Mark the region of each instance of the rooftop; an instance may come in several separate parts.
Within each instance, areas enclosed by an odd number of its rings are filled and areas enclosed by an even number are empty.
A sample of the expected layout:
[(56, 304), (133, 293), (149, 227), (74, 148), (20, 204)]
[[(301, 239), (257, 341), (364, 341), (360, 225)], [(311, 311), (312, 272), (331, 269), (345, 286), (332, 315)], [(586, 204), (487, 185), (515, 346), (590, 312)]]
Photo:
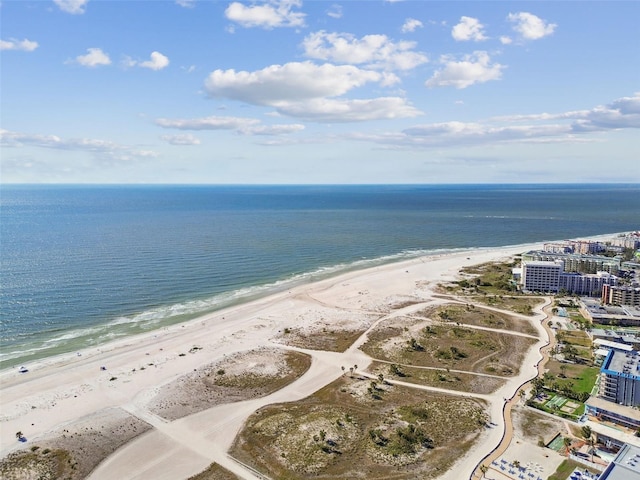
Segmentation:
[(625, 444), (611, 464), (600, 477), (600, 480), (640, 480), (640, 447), (627, 444)]
[(590, 406), (594, 407), (601, 411), (604, 410), (612, 413), (616, 415), (621, 417), (625, 417), (631, 419), (637, 419), (637, 410), (630, 406), (619, 405), (619, 404), (592, 395), (585, 403)]
[(640, 355), (636, 352), (625, 352), (613, 350), (609, 361), (604, 362), (602, 369), (612, 371), (618, 373), (622, 373), (636, 376), (640, 376)]

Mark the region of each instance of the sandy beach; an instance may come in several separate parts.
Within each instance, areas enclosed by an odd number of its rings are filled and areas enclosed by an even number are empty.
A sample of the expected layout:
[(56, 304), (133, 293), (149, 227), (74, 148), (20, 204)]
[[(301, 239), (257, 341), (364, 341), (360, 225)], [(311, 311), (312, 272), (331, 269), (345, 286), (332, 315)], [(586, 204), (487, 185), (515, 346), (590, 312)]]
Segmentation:
[[(215, 462), (243, 478), (261, 478), (228, 457), (226, 452), (248, 416), (263, 405), (303, 398), (345, 374), (340, 367), (354, 365), (364, 374), (372, 359), (356, 348), (366, 340), (366, 333), (343, 353), (291, 346), (284, 332), (309, 338), (328, 329), (347, 332), (364, 331), (382, 320), (392, 323), (394, 318), (442, 301), (435, 293), (438, 283), (455, 280), (461, 267), (507, 259), (540, 244), (490, 249), (478, 249), (437, 256), (428, 256), (344, 274), (220, 311), (186, 323), (82, 351), (29, 364), (27, 374), (14, 369), (0, 372), (0, 453), (3, 458), (13, 451), (63, 435), (68, 442), (76, 431), (93, 429), (103, 438), (111, 438), (114, 452), (94, 469), (90, 478), (100, 479), (145, 478), (189, 478)], [(220, 403), (185, 416), (174, 413), (171, 421), (161, 415), (167, 404), (177, 405), (181, 389), (169, 388), (180, 378), (222, 365), (232, 365), (226, 360), (264, 348), (264, 354), (245, 358), (246, 369), (258, 374), (268, 373), (282, 363), (276, 351), (300, 351), (312, 355), (311, 366), (302, 377), (278, 391), (233, 403)], [(519, 372), (491, 395), (474, 395), (489, 400), (491, 421), (497, 426), (487, 430), (476, 448), (441, 477), (448, 479), (468, 478), (478, 461), (500, 442), (503, 428), (501, 412), (504, 399), (512, 397), (520, 386), (536, 374), (535, 364), (540, 360), (539, 349), (547, 340), (544, 330), (539, 326), (540, 340), (527, 353)], [(533, 325), (539, 325), (542, 314), (538, 313), (530, 319)], [(18, 442), (15, 435), (20, 430), (27, 442)]]

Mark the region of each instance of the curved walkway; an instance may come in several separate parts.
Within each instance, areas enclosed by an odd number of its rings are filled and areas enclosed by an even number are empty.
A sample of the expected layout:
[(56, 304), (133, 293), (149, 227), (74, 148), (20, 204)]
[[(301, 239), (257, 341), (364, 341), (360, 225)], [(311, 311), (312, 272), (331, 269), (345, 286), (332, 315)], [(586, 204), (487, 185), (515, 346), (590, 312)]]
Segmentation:
[[(510, 445), (513, 438), (513, 424), (511, 414), (512, 407), (519, 401), (519, 394), (515, 393), (504, 405), (503, 410), (503, 417), (505, 425), (504, 433), (501, 441), (499, 445), (477, 464), (470, 477), (471, 480), (484, 478), (484, 475), (480, 469), (482, 465), (488, 466), (494, 461), (504, 454)], [(555, 336), (550, 328), (548, 324), (550, 319), (550, 309), (552, 305), (551, 298), (546, 297), (545, 304), (541, 309), (545, 316), (540, 323), (548, 334), (548, 342), (540, 350), (542, 358), (537, 365), (537, 369), (538, 375), (542, 375), (545, 370), (545, 366), (549, 359), (549, 353), (555, 346)], [(516, 392), (529, 388), (532, 384), (530, 379), (518, 388)]]
[[(154, 429), (131, 442), (110, 456), (91, 473), (90, 479), (123, 479), (166, 478), (167, 461), (172, 464), (171, 474), (176, 474), (176, 467), (187, 477), (195, 472), (203, 470), (214, 462), (242, 478), (254, 480), (266, 477), (229, 457), (228, 452), (234, 439), (250, 415), (263, 406), (275, 403), (295, 401), (304, 398), (343, 375), (342, 365), (359, 365), (359, 374), (372, 379), (378, 378), (362, 371), (374, 360), (358, 349), (367, 339), (368, 333), (384, 320), (412, 313), (432, 301), (406, 307), (378, 319), (344, 352), (329, 352), (277, 345), (282, 348), (293, 349), (307, 353), (312, 357), (312, 365), (304, 375), (282, 389), (266, 397), (222, 405), (170, 422), (149, 414), (142, 402), (133, 402), (125, 407), (129, 412), (150, 423)], [(489, 395), (476, 394), (392, 380), (388, 382), (411, 388), (485, 400), (495, 404), (502, 395), (496, 392)], [(506, 434), (495, 452), (502, 446), (506, 448), (511, 439), (510, 402), (503, 407)], [(144, 453), (151, 450), (163, 451), (161, 458), (144, 459)], [(498, 415), (497, 410), (493, 410), (494, 419)], [(458, 467), (465, 469), (469, 466), (465, 464)]]

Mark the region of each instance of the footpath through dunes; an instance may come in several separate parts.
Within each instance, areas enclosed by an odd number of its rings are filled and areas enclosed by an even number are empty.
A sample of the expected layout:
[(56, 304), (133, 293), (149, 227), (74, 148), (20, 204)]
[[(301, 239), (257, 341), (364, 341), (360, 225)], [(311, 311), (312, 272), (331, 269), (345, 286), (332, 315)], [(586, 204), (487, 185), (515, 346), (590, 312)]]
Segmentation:
[[(513, 441), (514, 431), (514, 427), (511, 412), (513, 408), (519, 401), (518, 395), (514, 394), (505, 402), (502, 414), (503, 415), (505, 427), (503, 436), (499, 444), (490, 452), (477, 464), (471, 476), (471, 480), (480, 479), (485, 477), (481, 467), (491, 468), (492, 463), (501, 457), (507, 450)], [(534, 376), (530, 378), (517, 389), (517, 391), (529, 388), (531, 380), (544, 373), (546, 364), (549, 359), (549, 354), (555, 347), (555, 336), (549, 326), (549, 318), (551, 317), (552, 299), (545, 296), (545, 301), (541, 308), (543, 316), (540, 323), (546, 335), (546, 341), (540, 348), (540, 359), (536, 365), (537, 368)]]
[[(243, 458), (240, 463), (228, 456), (228, 451), (236, 437), (252, 414), (269, 405), (282, 404), (294, 405), (335, 381), (351, 377), (342, 367), (357, 365), (356, 384), (368, 379), (374, 381), (379, 380), (379, 374), (366, 371), (372, 359), (357, 349), (367, 342), (372, 330), (384, 323), (405, 320), (410, 313), (433, 302), (425, 302), (407, 306), (381, 318), (350, 347), (344, 352), (330, 352), (304, 349), (292, 346), (280, 345), (280, 347), (306, 353), (312, 357), (312, 366), (301, 378), (271, 395), (253, 400), (217, 406), (171, 423), (147, 413), (143, 404), (127, 406), (128, 411), (152, 424), (155, 430), (135, 440), (105, 461), (90, 478), (100, 479), (133, 478), (160, 478), (169, 469), (173, 475), (189, 476), (204, 470), (213, 462), (242, 478), (264, 478), (247, 465), (252, 460)], [(407, 382), (402, 379), (386, 375), (383, 381), (387, 385), (440, 394), (444, 394), (485, 401), (489, 408), (487, 420), (489, 427), (482, 434), (482, 445), (486, 447), (501, 431), (500, 410), (504, 396), (510, 391), (514, 393), (522, 382), (518, 378), (512, 379), (493, 394), (481, 394)], [(474, 457), (466, 452), (469, 459), (451, 466), (453, 472), (472, 471), (468, 461)], [(149, 449), (160, 448), (164, 451), (163, 459), (148, 461)], [(498, 377), (487, 374), (478, 374), (483, 377)], [(472, 375), (478, 372), (460, 372)], [(515, 337), (527, 334), (516, 333)], [(179, 458), (184, 461), (175, 462)]]
[[(92, 479), (108, 474), (107, 470), (120, 472), (119, 478), (135, 478), (135, 471), (143, 472), (137, 478), (145, 478), (148, 472), (156, 472), (159, 478), (186, 478), (203, 470), (214, 460), (245, 479), (255, 475), (228, 458), (224, 446), (230, 444), (248, 416), (266, 402), (277, 403), (303, 398), (341, 377), (351, 366), (358, 365), (357, 371), (362, 372), (372, 359), (356, 348), (368, 340), (367, 335), (375, 325), (404, 320), (405, 316), (415, 313), (414, 306), (426, 307), (435, 302), (433, 286), (440, 282), (454, 279), (462, 265), (506, 258), (528, 247), (522, 247), (458, 253), (436, 257), (427, 257), (350, 273), (224, 310), (185, 324), (81, 352), (81, 356), (50, 360), (29, 366), (30, 373), (25, 375), (3, 372), (0, 383), (3, 389), (0, 439), (3, 456), (17, 449), (13, 432), (21, 430), (28, 439), (27, 447), (56, 432), (59, 427), (108, 408), (123, 408), (156, 427), (121, 448), (93, 472)], [(238, 352), (255, 350), (270, 345), (274, 348), (302, 351), (312, 356), (311, 366), (305, 375), (279, 391), (262, 398), (218, 406), (171, 422), (161, 421), (149, 411), (149, 402), (162, 387), (197, 369)], [(346, 321), (339, 329), (361, 332), (352, 347), (342, 352), (314, 350), (288, 344), (286, 330), (298, 330), (305, 338), (324, 335), (334, 322), (329, 313), (338, 315)], [(507, 376), (506, 384), (491, 395), (501, 404), (503, 392), (514, 382)], [(499, 413), (492, 401), (490, 416), (495, 423)], [(212, 450), (196, 446), (197, 442), (217, 448)], [(450, 391), (452, 395), (461, 395), (461, 391)]]

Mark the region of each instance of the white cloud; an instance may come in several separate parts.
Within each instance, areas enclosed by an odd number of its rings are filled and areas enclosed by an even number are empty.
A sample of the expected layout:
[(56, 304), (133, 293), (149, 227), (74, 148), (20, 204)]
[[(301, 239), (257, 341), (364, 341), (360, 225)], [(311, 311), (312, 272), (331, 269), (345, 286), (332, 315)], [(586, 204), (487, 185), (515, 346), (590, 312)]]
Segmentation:
[(89, 0), (54, 0), (54, 3), (63, 11), (67, 13), (74, 14), (81, 14), (85, 13), (85, 7)]
[(17, 40), (13, 38), (7, 41), (0, 39), (0, 50), (6, 50), (31, 51), (35, 50), (39, 46), (37, 42), (26, 39), (22, 40)]
[(483, 83), (492, 80), (497, 80), (501, 78), (502, 71), (505, 67), (497, 63), (492, 64), (489, 55), (484, 51), (477, 51), (472, 54), (463, 56), (462, 61), (456, 61), (447, 56), (443, 57), (442, 62), (446, 65), (443, 69), (436, 71), (432, 77), (426, 83), (426, 87), (441, 87), (452, 86), (458, 89), (466, 88), (476, 83)]
[(87, 48), (88, 53), (85, 55), (81, 55), (76, 57), (75, 61), (81, 65), (89, 67), (94, 67), (102, 65), (110, 65), (111, 61), (108, 55), (99, 48)]
[[(640, 129), (640, 91), (632, 96), (618, 99), (605, 106), (598, 106), (589, 110), (570, 111), (553, 114), (545, 113), (494, 117), (482, 122), (460, 122), (456, 121), (417, 125), (399, 132), (376, 135), (366, 134), (351, 134), (350, 138), (361, 141), (366, 141), (405, 148), (434, 148), (468, 146), (472, 145), (524, 143), (581, 143), (598, 140), (594, 135), (611, 130), (632, 129)], [(513, 125), (515, 122), (527, 122), (523, 125)]]
[(331, 6), (329, 10), (327, 10), (327, 14), (329, 17), (337, 19), (342, 18), (343, 13), (342, 9), (342, 5), (335, 4)]
[(368, 121), (384, 119), (410, 118), (418, 116), (423, 113), (409, 104), (405, 99), (397, 97), (382, 97), (371, 99), (360, 99), (348, 100), (323, 98), (280, 105), (277, 111), (290, 116), (316, 122), (339, 123)]
[(407, 18), (401, 28), (402, 33), (414, 32), (417, 28), (422, 28), (424, 24), (420, 21), (416, 19), (412, 18)]
[(239, 133), (249, 135), (276, 136), (285, 135), (304, 130), (304, 125), (300, 124), (279, 124), (275, 125), (257, 125), (248, 127), (248, 128), (239, 130)]
[(468, 40), (479, 41), (485, 40), (489, 37), (485, 36), (483, 31), (484, 27), (477, 19), (472, 17), (462, 16), (459, 23), (452, 28), (451, 36), (457, 41), (470, 41)]
[(173, 128), (183, 130), (239, 130), (260, 123), (257, 119), (238, 117), (232, 117), (213, 116), (209, 117), (192, 119), (170, 119), (160, 118), (155, 121), (156, 124), (164, 128)]
[(636, 92), (632, 97), (625, 97), (618, 99), (607, 105), (603, 106), (598, 106), (587, 112), (583, 112), (583, 117), (578, 119), (572, 125), (573, 131), (599, 131), (615, 129), (640, 128), (640, 92)]
[(589, 110), (571, 111), (553, 114), (547, 113), (493, 117), (490, 121), (499, 122), (543, 122), (563, 120), (572, 120), (571, 127), (574, 132), (590, 132), (631, 128), (640, 128), (640, 91), (629, 97), (624, 97), (615, 100), (609, 104), (598, 106)]
[(250, 118), (236, 117), (209, 116), (209, 117), (190, 119), (169, 119), (161, 118), (156, 120), (155, 123), (164, 128), (173, 128), (183, 130), (195, 130), (199, 131), (208, 130), (233, 130), (239, 133), (249, 135), (279, 135), (293, 133), (304, 129), (304, 125), (296, 124), (262, 125), (259, 120)]
[(160, 138), (165, 141), (172, 145), (181, 146), (185, 146), (198, 145), (201, 143), (199, 139), (194, 136), (190, 134), (183, 134), (179, 135), (162, 135)]
[(237, 23), (246, 28), (255, 27), (261, 27), (267, 29), (278, 27), (300, 27), (304, 25), (305, 14), (298, 12), (293, 12), (292, 8), (301, 6), (301, 0), (271, 0), (263, 3), (246, 6), (239, 2), (232, 2), (225, 11), (226, 18)]
[(318, 31), (307, 36), (303, 42), (305, 56), (312, 58), (347, 64), (363, 64), (371, 68), (378, 68), (390, 70), (408, 70), (422, 64), (427, 63), (428, 59), (424, 54), (413, 51), (417, 43), (409, 41), (393, 42), (385, 35), (367, 35), (359, 39), (350, 34), (342, 33), (328, 33), (324, 31)]
[(331, 64), (317, 65), (310, 62), (294, 62), (283, 65), (274, 65), (255, 72), (228, 70), (217, 70), (211, 73), (205, 83), (205, 88), (211, 97), (232, 99), (256, 105), (273, 107), (281, 114), (314, 121), (331, 122), (344, 122), (391, 118), (409, 117), (419, 115), (420, 111), (411, 106), (402, 98), (391, 97), (357, 100), (335, 99), (353, 89), (372, 82), (385, 86), (395, 83), (398, 79), (394, 75), (368, 70), (363, 70), (351, 65), (336, 66)]
[[(125, 68), (129, 68), (137, 66), (143, 68), (147, 68), (153, 70), (160, 70), (165, 68), (170, 64), (169, 58), (159, 52), (155, 51), (150, 54), (150, 60), (144, 61), (138, 61), (128, 56), (125, 56), (120, 64)], [(194, 70), (188, 70), (187, 74), (188, 73)]]
[(503, 45), (507, 45), (512, 43), (512, 39), (510, 37), (506, 36), (502, 36), (500, 37), (500, 41)]
[(514, 23), (513, 29), (520, 34), (523, 39), (530, 40), (536, 40), (552, 34), (557, 26), (556, 24), (551, 24), (533, 14), (526, 12), (520, 12), (516, 13), (510, 13), (507, 18), (510, 22)]
[(310, 62), (292, 62), (282, 65), (273, 65), (254, 72), (229, 70), (216, 70), (209, 75), (205, 83), (205, 87), (210, 96), (218, 98), (227, 98), (242, 101), (256, 105), (277, 106), (283, 103), (344, 94), (350, 90), (370, 82), (386, 82), (389, 78), (378, 72), (360, 69), (349, 65), (336, 66), (331, 64), (317, 65)]
[(146, 68), (154, 70), (160, 70), (166, 68), (170, 63), (168, 58), (164, 55), (159, 52), (155, 51), (150, 54), (150, 60), (139, 63), (140, 67)]
[(152, 158), (157, 156), (156, 152), (149, 150), (145, 150), (104, 140), (83, 138), (77, 139), (63, 139), (55, 135), (35, 135), (16, 132), (0, 129), (0, 145), (7, 147), (20, 147), (29, 146), (62, 150), (90, 152), (96, 155), (99, 159), (107, 161), (130, 161), (136, 159)]
[(497, 143), (537, 139), (544, 137), (552, 137), (560, 135), (566, 135), (570, 133), (570, 127), (561, 125), (537, 125), (515, 126), (498, 126), (476, 123), (469, 123), (452, 121), (418, 126), (404, 130), (403, 133), (414, 139), (418, 143), (426, 145), (441, 146), (447, 144), (467, 144)]
[(175, 0), (175, 3), (180, 6), (186, 8), (191, 8), (195, 7), (196, 0)]

